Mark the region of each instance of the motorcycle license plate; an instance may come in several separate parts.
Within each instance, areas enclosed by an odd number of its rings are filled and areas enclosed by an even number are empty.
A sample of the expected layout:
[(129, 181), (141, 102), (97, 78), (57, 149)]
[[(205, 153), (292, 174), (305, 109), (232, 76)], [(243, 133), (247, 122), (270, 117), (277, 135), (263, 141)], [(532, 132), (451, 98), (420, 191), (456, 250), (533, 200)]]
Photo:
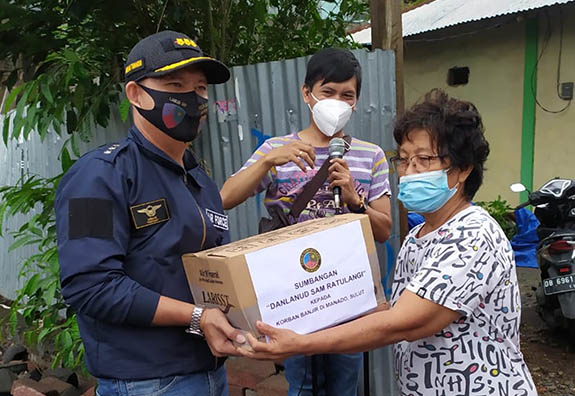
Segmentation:
[(543, 280), (544, 294), (549, 295), (567, 292), (575, 292), (575, 274), (571, 274), (569, 275), (561, 276), (547, 279)]

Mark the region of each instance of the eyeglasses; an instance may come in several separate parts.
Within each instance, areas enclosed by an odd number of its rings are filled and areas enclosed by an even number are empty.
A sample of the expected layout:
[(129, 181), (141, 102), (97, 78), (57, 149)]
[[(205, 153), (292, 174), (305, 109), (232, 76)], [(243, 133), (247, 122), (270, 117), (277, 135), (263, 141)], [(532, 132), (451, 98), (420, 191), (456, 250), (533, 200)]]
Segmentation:
[(411, 163), (415, 163), (415, 169), (419, 171), (424, 171), (428, 170), (432, 161), (438, 159), (444, 158), (446, 156), (440, 155), (431, 156), (427, 155), (414, 155), (408, 158), (397, 156), (390, 158), (390, 161), (397, 172), (404, 172)]

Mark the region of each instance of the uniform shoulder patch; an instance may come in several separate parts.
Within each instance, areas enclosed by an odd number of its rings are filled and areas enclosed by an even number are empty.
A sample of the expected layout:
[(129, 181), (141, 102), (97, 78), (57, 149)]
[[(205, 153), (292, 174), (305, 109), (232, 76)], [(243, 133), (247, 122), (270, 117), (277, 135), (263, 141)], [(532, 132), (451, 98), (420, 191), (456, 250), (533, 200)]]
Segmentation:
[(122, 142), (109, 144), (99, 147), (96, 151), (96, 158), (102, 159), (108, 162), (114, 162), (118, 154), (124, 150), (128, 145), (127, 140)]
[(69, 224), (68, 235), (69, 239), (79, 239), (87, 237), (105, 239), (109, 239), (113, 238), (114, 223), (113, 210), (113, 200), (94, 198), (75, 198), (69, 200), (68, 217)]
[(130, 210), (135, 228), (138, 229), (150, 226), (167, 221), (171, 218), (166, 199), (162, 198), (157, 200), (134, 205), (130, 207)]

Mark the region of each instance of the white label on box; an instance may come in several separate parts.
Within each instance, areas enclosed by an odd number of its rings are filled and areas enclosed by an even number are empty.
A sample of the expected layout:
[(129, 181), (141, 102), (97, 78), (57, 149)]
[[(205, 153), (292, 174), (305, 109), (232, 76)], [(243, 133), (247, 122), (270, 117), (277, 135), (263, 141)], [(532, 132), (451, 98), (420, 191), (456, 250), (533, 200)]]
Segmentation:
[(258, 306), (264, 322), (276, 327), (290, 329), (301, 334), (305, 334), (340, 323), (358, 316), (377, 306), (374, 285), (360, 221), (355, 221), (250, 253), (245, 255), (257, 298)]

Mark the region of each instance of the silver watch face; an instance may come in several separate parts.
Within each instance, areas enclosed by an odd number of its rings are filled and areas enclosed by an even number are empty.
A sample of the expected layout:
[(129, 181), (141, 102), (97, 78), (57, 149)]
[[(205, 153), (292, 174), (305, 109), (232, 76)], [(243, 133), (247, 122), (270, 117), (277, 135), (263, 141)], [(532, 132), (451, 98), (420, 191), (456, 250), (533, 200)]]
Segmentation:
[(204, 333), (200, 330), (196, 331), (197, 330), (193, 330), (189, 328), (185, 330), (186, 332), (187, 333), (196, 336), (200, 337), (205, 338), (205, 337)]

